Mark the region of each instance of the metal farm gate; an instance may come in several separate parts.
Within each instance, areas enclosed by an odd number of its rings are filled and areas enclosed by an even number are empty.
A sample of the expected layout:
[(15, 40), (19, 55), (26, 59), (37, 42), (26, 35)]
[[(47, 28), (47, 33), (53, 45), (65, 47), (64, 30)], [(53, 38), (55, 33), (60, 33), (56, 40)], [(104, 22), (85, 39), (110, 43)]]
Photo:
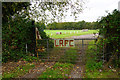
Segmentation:
[[(97, 51), (98, 47), (97, 49), (97, 45), (98, 44), (94, 43), (97, 39), (98, 38), (87, 38), (85, 39), (74, 39), (74, 47), (54, 47), (54, 40), (56, 39), (44, 39), (36, 41), (38, 42), (37, 48), (38, 52), (38, 54), (39, 58), (44, 61), (48, 61), (63, 62), (70, 62), (72, 63), (81, 62), (85, 63), (86, 59), (86, 55), (88, 47), (88, 45), (90, 49), (90, 45), (95, 45), (94, 46), (94, 49), (92, 46), (91, 49), (93, 51), (98, 55), (99, 55), (99, 61), (100, 59), (104, 60), (104, 52), (102, 48), (101, 52), (99, 52)], [(90, 44), (90, 42), (94, 42), (92, 43)]]

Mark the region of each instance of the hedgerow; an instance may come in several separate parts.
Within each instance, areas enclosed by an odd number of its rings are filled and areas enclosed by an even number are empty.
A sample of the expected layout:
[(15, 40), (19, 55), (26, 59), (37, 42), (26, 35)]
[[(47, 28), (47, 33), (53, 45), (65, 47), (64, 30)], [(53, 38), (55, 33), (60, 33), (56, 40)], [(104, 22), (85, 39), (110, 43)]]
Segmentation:
[[(47, 37), (45, 32), (43, 32), (43, 30), (45, 27), (44, 23), (40, 23), (39, 21), (39, 24), (35, 23), (35, 21), (33, 20), (28, 19), (30, 18), (26, 18), (26, 19), (21, 16), (15, 16), (14, 20), (13, 18), (10, 19), (8, 23), (4, 24), (3, 23), (2, 32), (2, 43), (3, 41), (2, 48), (3, 53), (2, 56), (3, 56), (2, 59), (3, 62), (12, 61), (16, 61), (23, 57), (28, 55), (31, 54), (36, 54), (35, 50), (36, 48), (36, 40), (35, 31), (35, 27), (38, 27), (40, 34), (42, 38), (43, 39), (47, 39), (50, 37)], [(28, 53), (26, 53), (26, 43), (28, 46)], [(41, 44), (43, 44), (42, 42)]]
[(104, 36), (103, 42), (104, 46), (105, 60), (108, 61), (109, 61), (112, 56), (113, 58), (113, 62), (114, 60), (118, 62), (114, 62), (114, 65), (118, 66), (118, 64), (120, 68), (120, 59), (119, 61), (120, 54), (120, 45), (119, 47), (120, 43), (119, 40), (120, 42), (120, 11), (119, 11), (115, 9), (112, 13), (108, 13), (108, 15), (104, 17), (101, 17), (103, 18), (99, 21), (100, 29), (100, 34)]

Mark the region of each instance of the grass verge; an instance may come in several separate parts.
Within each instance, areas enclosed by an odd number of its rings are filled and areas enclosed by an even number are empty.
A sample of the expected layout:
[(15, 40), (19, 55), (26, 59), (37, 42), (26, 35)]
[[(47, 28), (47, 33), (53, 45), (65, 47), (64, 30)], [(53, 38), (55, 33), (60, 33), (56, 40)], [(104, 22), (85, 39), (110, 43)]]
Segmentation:
[(41, 78), (68, 78), (68, 76), (73, 68), (73, 64), (69, 63), (61, 63), (57, 62), (53, 67), (46, 68), (48, 69), (42, 73), (38, 78), (40, 79)]
[(27, 63), (29, 64), (23, 65), (25, 66), (20, 66), (15, 69), (14, 70), (9, 72), (5, 72), (2, 77), (3, 78), (14, 78), (22, 76), (29, 72), (29, 70), (33, 68), (35, 65), (33, 64)]

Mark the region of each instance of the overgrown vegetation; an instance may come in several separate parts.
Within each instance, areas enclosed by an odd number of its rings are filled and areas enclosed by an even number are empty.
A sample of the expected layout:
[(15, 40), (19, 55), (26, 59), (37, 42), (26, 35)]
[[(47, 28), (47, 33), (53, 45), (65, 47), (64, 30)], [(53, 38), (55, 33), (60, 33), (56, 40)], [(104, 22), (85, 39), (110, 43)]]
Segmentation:
[[(2, 59), (3, 62), (12, 61), (16, 61), (21, 58), (30, 54), (35, 54), (36, 57), (36, 50), (35, 33), (35, 27), (38, 27), (40, 34), (43, 39), (48, 39), (48, 38), (43, 30), (44, 28), (45, 30), (45, 22), (49, 22), (47, 20), (48, 15), (44, 12), (48, 10), (52, 15), (54, 17), (50, 20), (52, 21), (56, 20), (54, 18), (60, 19), (64, 16), (66, 16), (62, 13), (65, 11), (68, 11), (69, 8), (64, 6), (71, 6), (69, 7), (73, 9), (76, 11), (72, 11), (71, 14), (72, 16), (72, 13), (74, 17), (77, 18), (76, 14), (81, 12), (83, 7), (82, 7), (84, 3), (85, 2), (81, 1), (78, 3), (74, 2), (76, 3), (70, 4), (72, 3), (68, 1), (66, 2), (58, 2), (56, 3), (52, 2), (48, 2), (42, 3), (39, 1), (35, 1), (36, 4), (32, 6), (30, 2), (10, 2), (3, 2), (2, 5), (2, 43), (3, 41), (2, 48), (3, 53), (2, 56), (3, 56)], [(26, 43), (28, 46), (28, 53), (25, 52)], [(74, 5), (78, 6), (76, 7), (78, 8), (74, 8)], [(38, 20), (38, 23), (34, 21), (36, 20), (34, 19)], [(59, 13), (59, 15), (55, 12), (58, 11)], [(38, 8), (39, 8), (39, 10), (35, 9)], [(48, 41), (51, 43), (53, 42)], [(31, 2), (34, 3), (34, 1)], [(40, 6), (35, 6), (38, 5)]]
[[(15, 61), (23, 57), (24, 56), (30, 55), (28, 54), (30, 53), (33, 54), (33, 53), (36, 54), (35, 51), (36, 47), (36, 43), (35, 38), (36, 40), (35, 33), (35, 27), (39, 27), (38, 28), (40, 32), (40, 36), (41, 34), (42, 39), (47, 39), (50, 37), (47, 37), (45, 32), (43, 32), (44, 27), (43, 29), (44, 26), (45, 28), (45, 25), (41, 23), (41, 25), (37, 25), (37, 24), (34, 25), (32, 20), (25, 19), (21, 17), (16, 17), (16, 20), (12, 20), (10, 23), (12, 24), (5, 24), (2, 29), (3, 33), (3, 46), (2, 44), (3, 48), (3, 62), (5, 62), (9, 60), (13, 60)], [(28, 47), (28, 51), (29, 53), (27, 53), (26, 52), (26, 43)], [(19, 19), (21, 21), (15, 21)], [(43, 44), (45, 43), (40, 43)]]
[[(32, 24), (31, 26), (31, 21), (27, 22), (29, 20), (27, 19), (23, 19), (25, 16), (25, 14), (21, 15), (21, 17), (20, 19), (18, 15), (17, 14), (17, 13), (22, 11), (23, 9), (24, 11), (28, 8), (26, 7), (29, 7), (29, 3), (22, 3), (24, 4), (20, 3), (3, 3), (2, 6), (3, 11), (2, 12), (3, 15), (2, 20), (2, 43), (3, 41), (2, 48), (2, 57), (3, 55), (2, 60), (3, 62), (7, 62), (9, 60), (15, 60), (20, 59), (23, 55), (23, 51), (25, 51), (25, 48), (26, 41), (23, 40), (27, 39), (25, 37), (24, 35), (23, 37), (24, 33), (26, 35), (26, 31), (28, 27), (29, 25), (31, 28)], [(7, 10), (6, 8), (7, 6), (8, 8), (9, 5), (10, 9), (7, 8)], [(25, 43), (20, 43), (23, 42), (24, 41), (25, 42)], [(17, 7), (16, 9), (13, 7)], [(25, 26), (26, 26), (27, 26), (26, 29)], [(13, 17), (14, 15), (14, 19)], [(23, 27), (21, 27), (22, 25)], [(23, 30), (24, 28), (24, 32)]]
[[(3, 55), (2, 60), (3, 62), (12, 61), (16, 61), (23, 57), (27, 56), (31, 54), (35, 54), (36, 57), (36, 44), (35, 27), (37, 27), (39, 29), (41, 37), (43, 38), (41, 39), (47, 39), (49, 38), (43, 30), (45, 29), (45, 25), (42, 21), (40, 22), (36, 22), (28, 17), (27, 11), (27, 7), (29, 7), (29, 3), (10, 3), (11, 7), (10, 10), (14, 12), (10, 13), (8, 9), (4, 11), (3, 10), (2, 32), (2, 57)], [(8, 6), (7, 4), (9, 3), (3, 3), (2, 9), (3, 7), (3, 9), (7, 7)], [(16, 7), (16, 9), (13, 7), (11, 6), (16, 6), (21, 7), (21, 9), (17, 9)], [(28, 47), (27, 50), (28, 48), (28, 53), (26, 53), (26, 43)], [(25, 9), (23, 8), (24, 6), (25, 8)], [(22, 12), (20, 11), (23, 10)], [(43, 44), (45, 43), (40, 43)], [(17, 11), (14, 11), (15, 10)], [(9, 14), (6, 14), (7, 13)]]
[[(103, 62), (102, 58), (99, 58), (101, 57), (97, 54), (101, 54), (100, 53), (98, 48), (97, 50), (95, 45), (88, 45), (88, 48), (86, 52), (86, 56), (87, 58), (86, 63), (85, 67), (86, 65), (85, 69), (86, 67), (86, 73), (84, 77), (87, 78), (119, 78), (119, 76), (118, 72), (114, 69), (112, 69), (107, 66), (107, 70), (105, 67), (105, 63), (104, 65)], [(88, 44), (92, 44), (95, 42), (91, 42)]]
[(25, 56), (25, 58), (24, 56), (22, 60), (25, 61), (31, 62), (35, 61), (39, 61), (39, 58), (32, 56)]
[(42, 78), (68, 78), (68, 76), (70, 73), (73, 67), (73, 64), (67, 63), (61, 63), (57, 62), (54, 66), (50, 67), (45, 71), (38, 77), (39, 79)]
[[(97, 50), (95, 51), (94, 52), (95, 46), (88, 46), (87, 55), (86, 72), (86, 77), (89, 78), (119, 78), (119, 69), (118, 69), (120, 66), (120, 58), (119, 60), (120, 54), (119, 55), (120, 51), (120, 41), (119, 43), (120, 37), (119, 33), (120, 31), (120, 25), (119, 27), (120, 21), (120, 12), (116, 10), (114, 10), (112, 14), (108, 13), (108, 15), (104, 17), (101, 17), (103, 18), (99, 21), (100, 35), (100, 36), (97, 42)], [(104, 55), (102, 55), (99, 53), (104, 53)]]
[(14, 70), (9, 72), (5, 72), (2, 77), (3, 79), (8, 78), (13, 78), (22, 76), (29, 72), (29, 70), (33, 68), (35, 65), (33, 64), (27, 63), (27, 64), (23, 66), (19, 66), (15, 69)]
[(119, 26), (120, 22), (120, 11), (119, 11), (115, 9), (112, 13), (108, 13), (108, 15), (104, 17), (102, 17), (102, 18), (99, 22), (100, 32), (101, 36), (102, 34), (104, 38), (102, 41), (104, 44), (105, 59), (107, 62), (111, 59), (111, 61), (115, 68), (116, 67), (120, 67), (120, 45), (119, 47), (120, 43), (119, 40), (120, 42), (120, 24)]
[[(100, 53), (98, 53), (97, 49), (96, 50), (96, 45), (88, 45), (88, 48), (86, 52), (87, 60), (86, 67), (88, 71), (94, 71), (94, 70), (102, 68), (103, 64), (102, 65), (102, 60), (100, 61), (98, 61), (98, 57), (97, 52), (99, 55)], [(94, 44), (94, 41), (93, 41), (88, 44)]]

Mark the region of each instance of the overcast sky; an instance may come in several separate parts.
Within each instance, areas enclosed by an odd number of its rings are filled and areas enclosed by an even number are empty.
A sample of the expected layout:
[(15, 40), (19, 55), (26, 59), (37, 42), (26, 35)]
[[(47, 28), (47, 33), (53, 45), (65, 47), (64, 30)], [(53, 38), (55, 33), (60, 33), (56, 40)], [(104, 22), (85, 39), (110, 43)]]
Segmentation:
[[(99, 17), (107, 15), (106, 11), (105, 13), (106, 10), (111, 13), (114, 9), (118, 9), (118, 3), (120, 0), (87, 0), (86, 4), (83, 6), (88, 8), (85, 8), (81, 14), (79, 14), (79, 16), (76, 21), (79, 21), (84, 20), (88, 22), (92, 22), (97, 20)], [(73, 17), (68, 16), (63, 20), (61, 21), (65, 22), (63, 21), (70, 22), (74, 22), (74, 21)]]
[[(110, 12), (108, 13), (113, 13), (111, 12), (115, 9), (118, 9), (118, 3), (120, 0), (86, 0), (86, 2), (83, 6), (84, 9), (83, 12), (78, 15), (79, 16), (76, 21), (75, 21), (73, 16), (70, 16), (70, 14), (71, 14), (69, 10), (67, 13), (65, 14), (67, 14), (66, 18), (63, 19), (59, 22), (76, 22), (84, 20), (84, 21), (89, 22), (98, 21), (96, 20), (101, 18), (99, 17), (106, 16), (107, 15), (106, 11)], [(58, 20), (55, 21), (58, 22)]]

